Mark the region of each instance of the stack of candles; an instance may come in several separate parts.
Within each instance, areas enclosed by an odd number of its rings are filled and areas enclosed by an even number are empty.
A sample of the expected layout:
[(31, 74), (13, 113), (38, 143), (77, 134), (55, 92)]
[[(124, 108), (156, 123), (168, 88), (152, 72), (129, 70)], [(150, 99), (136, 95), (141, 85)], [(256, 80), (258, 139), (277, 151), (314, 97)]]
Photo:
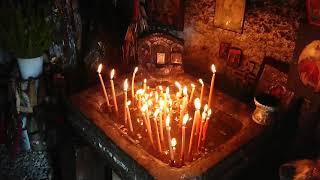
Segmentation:
[[(140, 114), (143, 118), (143, 123), (147, 133), (149, 141), (154, 149), (161, 153), (165, 152), (166, 146), (169, 150), (170, 163), (179, 161), (183, 164), (186, 155), (189, 160), (193, 160), (192, 150), (196, 149), (198, 153), (206, 140), (208, 125), (211, 114), (212, 96), (214, 86), (215, 72), (215, 67), (213, 64), (211, 68), (213, 73), (211, 83), (208, 103), (203, 107), (204, 84), (201, 78), (199, 81), (201, 89), (200, 97), (196, 97), (193, 101), (196, 84), (190, 84), (191, 88), (191, 92), (189, 95), (187, 86), (182, 86), (179, 82), (175, 82), (175, 86), (177, 87), (177, 91), (175, 95), (170, 94), (170, 88), (166, 87), (164, 92), (162, 86), (157, 86), (156, 88), (152, 89), (147, 86), (147, 79), (144, 79), (143, 86), (135, 91), (135, 76), (138, 70), (137, 66), (134, 70), (131, 82), (131, 101), (128, 101), (128, 95), (127, 93), (129, 88), (128, 79), (125, 79), (123, 87), (123, 91), (124, 101), (123, 105), (124, 121), (129, 130), (132, 135), (135, 129), (132, 123), (130, 110), (138, 109)], [(176, 139), (171, 137), (171, 125), (173, 121), (177, 121), (177, 127), (182, 127), (177, 131), (181, 132), (180, 156), (175, 159), (175, 148), (178, 143)], [(115, 113), (118, 114), (118, 107), (113, 80), (115, 72), (113, 68), (110, 74), (110, 82)], [(109, 99), (101, 73), (102, 66), (100, 63), (98, 70), (99, 77), (103, 92), (107, 105), (111, 110), (109, 100)], [(193, 120), (189, 141), (190, 142), (186, 142), (186, 137), (187, 121)], [(189, 112), (193, 113), (193, 119), (190, 119)], [(129, 105), (136, 107), (138, 108), (130, 108)], [(153, 131), (156, 135), (154, 140)], [(164, 133), (166, 133), (167, 137), (164, 137)], [(190, 107), (194, 104), (194, 108)], [(184, 150), (188, 147), (188, 151)]]

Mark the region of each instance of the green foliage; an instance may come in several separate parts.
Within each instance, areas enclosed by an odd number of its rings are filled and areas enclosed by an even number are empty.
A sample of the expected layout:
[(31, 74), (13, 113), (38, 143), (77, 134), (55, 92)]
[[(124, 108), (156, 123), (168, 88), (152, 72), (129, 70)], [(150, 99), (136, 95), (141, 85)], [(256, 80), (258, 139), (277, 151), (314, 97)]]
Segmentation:
[(18, 3), (14, 3), (10, 0), (6, 0), (9, 2), (0, 2), (0, 48), (5, 50), (11, 52), (15, 53), (16, 57), (27, 58), (31, 58), (40, 56), (44, 51), (48, 49), (52, 42), (53, 24), (49, 17), (51, 9), (51, 4), (44, 0), (45, 4), (41, 1), (33, 0), (26, 0), (18, 1)]

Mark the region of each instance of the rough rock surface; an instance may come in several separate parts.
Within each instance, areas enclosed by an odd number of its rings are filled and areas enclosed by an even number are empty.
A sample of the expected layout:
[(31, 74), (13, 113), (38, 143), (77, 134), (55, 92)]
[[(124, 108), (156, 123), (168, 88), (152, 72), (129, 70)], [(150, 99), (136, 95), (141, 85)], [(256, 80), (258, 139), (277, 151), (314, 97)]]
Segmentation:
[[(218, 72), (227, 76), (230, 80), (243, 85), (243, 87), (249, 88), (253, 86), (253, 82), (256, 76), (264, 57), (268, 56), (278, 60), (289, 63), (292, 59), (293, 52), (295, 45), (295, 41), (300, 22), (304, 15), (303, 5), (296, 8), (284, 3), (277, 3), (270, 1), (263, 1), (247, 2), (242, 34), (218, 28), (214, 26), (215, 0), (188, 0), (186, 3), (184, 36), (185, 42), (185, 63), (198, 67), (204, 71), (209, 71), (210, 63), (215, 63)], [(242, 51), (242, 58), (240, 66), (236, 68), (228, 66), (225, 59), (219, 58), (219, 48), (221, 42), (231, 43), (232, 47), (240, 48)]]

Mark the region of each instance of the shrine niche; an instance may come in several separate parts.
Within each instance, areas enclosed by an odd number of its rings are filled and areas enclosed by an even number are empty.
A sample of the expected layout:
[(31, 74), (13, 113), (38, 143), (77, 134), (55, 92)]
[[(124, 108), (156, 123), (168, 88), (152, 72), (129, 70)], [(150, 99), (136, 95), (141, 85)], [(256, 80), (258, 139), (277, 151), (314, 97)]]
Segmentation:
[(160, 75), (167, 75), (170, 73), (183, 73), (183, 69), (182, 66), (183, 62), (182, 58), (183, 48), (183, 41), (170, 35), (159, 33), (156, 33), (148, 35), (138, 39), (138, 58), (139, 64), (149, 72), (156, 72)]

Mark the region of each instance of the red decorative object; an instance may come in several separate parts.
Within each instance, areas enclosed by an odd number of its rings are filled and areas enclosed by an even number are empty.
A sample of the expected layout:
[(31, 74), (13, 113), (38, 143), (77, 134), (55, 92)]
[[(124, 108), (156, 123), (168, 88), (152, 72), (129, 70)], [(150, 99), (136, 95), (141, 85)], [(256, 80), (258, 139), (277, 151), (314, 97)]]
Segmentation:
[(307, 5), (306, 3), (307, 10), (307, 14), (308, 22), (313, 25), (320, 26), (320, 1), (318, 0), (308, 0), (306, 1)]
[(240, 66), (240, 64), (242, 52), (240, 49), (232, 48), (230, 48), (228, 55), (228, 59), (227, 63), (228, 65), (236, 68)]

